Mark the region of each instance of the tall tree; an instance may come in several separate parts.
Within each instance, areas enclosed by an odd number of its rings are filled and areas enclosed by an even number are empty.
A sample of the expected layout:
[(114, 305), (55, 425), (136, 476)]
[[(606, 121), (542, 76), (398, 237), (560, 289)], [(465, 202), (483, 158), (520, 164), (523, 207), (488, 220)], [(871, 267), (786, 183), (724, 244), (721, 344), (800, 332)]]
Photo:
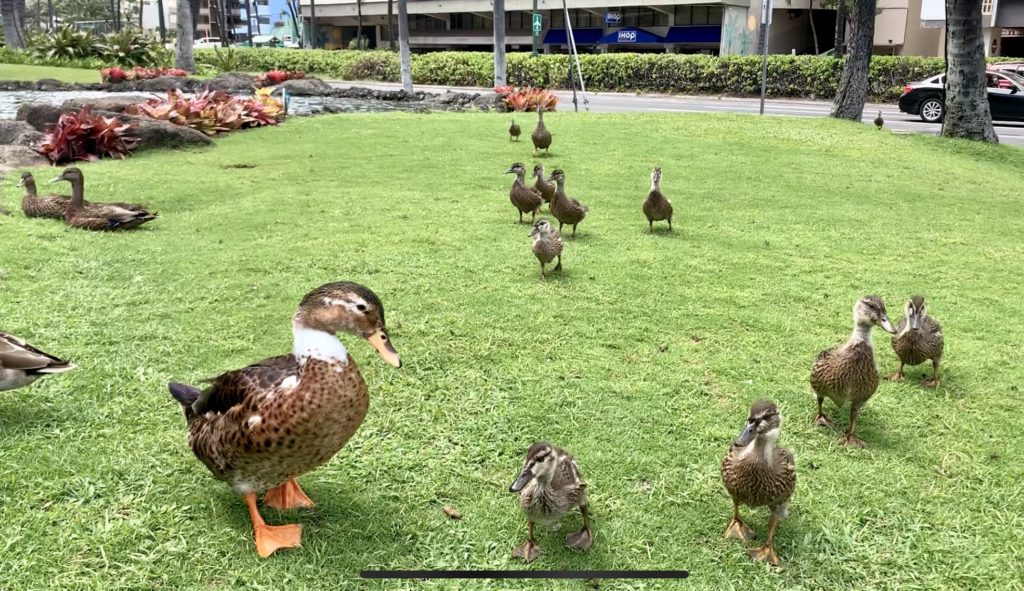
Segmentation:
[(48, 30), (53, 30), (55, 26), (55, 20), (53, 0), (47, 0), (48, 18)]
[(363, 37), (362, 28), (362, 0), (356, 0), (357, 14), (357, 24), (356, 49), (364, 49), (362, 37)]
[(315, 0), (310, 0), (310, 34), (309, 47), (316, 49), (318, 46), (317, 24), (316, 15), (316, 7)]
[(398, 0), (398, 20), (400, 55), (400, 61), (401, 77), (403, 88), (406, 92), (413, 92), (413, 87), (411, 69), (411, 64), (409, 34), (408, 16), (407, 7), (407, 0)]
[(192, 3), (187, 0), (178, 0), (177, 5), (177, 29), (175, 66), (188, 72), (194, 72), (195, 66), (193, 51), (195, 24), (192, 9)]
[(993, 126), (988, 96), (984, 41), (981, 24), (982, 16), (982, 0), (946, 0), (946, 88), (945, 111), (942, 129), (942, 136), (976, 140), (997, 143), (998, 139)]
[(253, 38), (252, 13), (251, 12), (252, 6), (255, 2), (255, 0), (245, 0), (245, 12), (247, 24), (248, 43), (249, 47), (253, 47), (254, 43)]
[(505, 51), (506, 45), (505, 16), (505, 4), (504, 0), (493, 0), (493, 13), (494, 71), (494, 87), (504, 86), (506, 83), (506, 55)]
[(388, 12), (387, 19), (389, 46), (391, 51), (396, 51), (396, 40), (395, 38), (396, 34), (393, 9), (393, 0), (387, 0), (387, 8)]
[(836, 7), (837, 12), (836, 17), (834, 56), (841, 59), (845, 53), (846, 19), (847, 19), (846, 10), (846, 0), (839, 0)]
[(815, 23), (813, 9), (813, 0), (809, 4), (810, 8), (808, 10), (809, 21), (815, 50), (815, 55), (820, 55), (820, 48), (819, 44), (818, 35)]
[(869, 67), (872, 53), (876, 10), (876, 0), (855, 0), (853, 8), (853, 27), (849, 52), (844, 63), (838, 90), (832, 107), (831, 116), (860, 122), (867, 96)]
[(14, 49), (25, 49), (24, 21), (18, 10), (18, 0), (0, 0), (0, 14), (2, 14), (3, 20), (5, 40), (7, 47)]

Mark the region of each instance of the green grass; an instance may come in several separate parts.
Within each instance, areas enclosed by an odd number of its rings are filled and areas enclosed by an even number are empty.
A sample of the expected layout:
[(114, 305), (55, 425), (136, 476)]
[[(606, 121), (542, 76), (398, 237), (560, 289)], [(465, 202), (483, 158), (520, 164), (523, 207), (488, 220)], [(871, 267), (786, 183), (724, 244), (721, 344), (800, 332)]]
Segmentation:
[[(682, 115), (550, 115), (555, 140), (547, 165), (567, 170), (568, 191), (593, 207), (575, 239), (566, 238), (565, 272), (544, 283), (508, 196), (510, 162), (534, 163), (528, 142), (507, 143), (504, 115), (392, 114), (323, 117), (224, 138), (208, 151), (148, 154), (84, 166), (90, 200), (145, 200), (162, 214), (150, 227), (124, 234), (89, 234), (46, 219), (0, 218), (0, 315), (4, 329), (81, 365), (79, 370), (0, 395), (0, 567), (5, 588), (127, 589), (146, 588), (589, 589), (584, 582), (358, 582), (363, 568), (518, 568), (509, 553), (525, 536), (525, 523), (508, 489), (531, 442), (545, 438), (574, 452), (590, 484), (597, 542), (590, 553), (571, 552), (560, 542), (579, 517), (537, 538), (546, 552), (531, 569), (682, 568), (693, 573), (687, 583), (601, 583), (601, 589), (849, 589), (1022, 588), (1021, 369), (1024, 151), (879, 132), (866, 126), (824, 120)], [(291, 349), (289, 320), (303, 293), (335, 279), (360, 281), (380, 294), (404, 368), (387, 367), (364, 342), (344, 337), (371, 389), (370, 415), (349, 445), (325, 466), (301, 479), (315, 510), (265, 514), (271, 523), (303, 523), (304, 547), (258, 560), (244, 504), (191, 456), (179, 407), (165, 390), (168, 380), (193, 381)], [(838, 431), (817, 429), (807, 375), (816, 353), (847, 338), (854, 299), (872, 292), (885, 297), (894, 321), (909, 294), (924, 293), (948, 340), (943, 387), (931, 392), (917, 385), (922, 365), (901, 385), (884, 381), (858, 421), (867, 451), (837, 446)], [(763, 396), (778, 402), (785, 416), (781, 443), (796, 451), (799, 479), (790, 514), (777, 533), (781, 570), (748, 561), (745, 543), (720, 539), (732, 508), (717, 471), (726, 449), (742, 427), (749, 402)], [(649, 234), (640, 207), (652, 165), (664, 167), (664, 189), (676, 207), (676, 232)], [(887, 338), (877, 334), (878, 363), (885, 374), (897, 366)], [(744, 510), (749, 522), (763, 537), (768, 512)], [(20, 192), (8, 181), (2, 202), (13, 207)], [(463, 512), (460, 522), (444, 517), (447, 503)]]
[(33, 81), (44, 79), (53, 79), (68, 83), (100, 83), (100, 76), (98, 70), (90, 70), (75, 68), (9, 64), (0, 62), (0, 80), (10, 80)]

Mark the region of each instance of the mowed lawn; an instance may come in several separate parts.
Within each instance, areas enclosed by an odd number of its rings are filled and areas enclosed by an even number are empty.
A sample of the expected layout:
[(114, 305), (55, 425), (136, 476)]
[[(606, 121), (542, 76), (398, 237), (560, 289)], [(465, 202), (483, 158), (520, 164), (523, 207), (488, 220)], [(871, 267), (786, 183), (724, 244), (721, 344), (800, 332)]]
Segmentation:
[(100, 82), (99, 70), (59, 67), (11, 64), (1, 63), (0, 68), (0, 80), (16, 80), (33, 81), (43, 79), (53, 79), (68, 83), (96, 83)]
[[(0, 568), (4, 589), (227, 589), (589, 589), (583, 581), (363, 582), (361, 568), (522, 569), (509, 553), (526, 537), (525, 521), (508, 489), (530, 444), (543, 438), (574, 452), (590, 485), (596, 541), (588, 554), (566, 549), (561, 538), (579, 527), (578, 514), (537, 536), (545, 554), (528, 569), (687, 569), (687, 582), (600, 582), (600, 589), (1021, 589), (1022, 554), (1021, 371), (1024, 151), (886, 133), (829, 120), (682, 115), (591, 115), (560, 112), (548, 117), (555, 138), (550, 157), (533, 159), (528, 136), (535, 118), (523, 115), (524, 142), (507, 142), (508, 117), (484, 114), (387, 114), (320, 117), (227, 137), (206, 151), (146, 154), (84, 166), (88, 199), (146, 202), (162, 217), (138, 232), (104, 235), (72, 230), (53, 220), (0, 217), (0, 328), (80, 365), (78, 370), (0, 395)], [(187, 448), (182, 412), (166, 391), (168, 380), (199, 380), (291, 349), (290, 319), (301, 296), (321, 283), (356, 280), (380, 294), (403, 368), (388, 367), (364, 341), (342, 336), (371, 389), (370, 415), (348, 446), (325, 466), (301, 479), (315, 510), (264, 513), (270, 523), (303, 523), (303, 547), (260, 560), (242, 500), (210, 475)], [(910, 294), (923, 293), (947, 335), (944, 381), (937, 391), (920, 388), (921, 365), (901, 385), (884, 381), (858, 421), (868, 450), (841, 448), (836, 441), (849, 416), (827, 403), (837, 429), (816, 428), (808, 375), (815, 354), (848, 338), (854, 300), (871, 292), (884, 297), (895, 322)], [(789, 517), (778, 529), (779, 570), (747, 559), (749, 543), (721, 539), (732, 508), (719, 476), (719, 463), (744, 424), (749, 403), (764, 396), (778, 403), (785, 417), (781, 442), (797, 454), (798, 482)], [(575, 239), (565, 238), (564, 272), (542, 283), (527, 235), (507, 197), (512, 175), (501, 175), (514, 161), (565, 168), (568, 193), (592, 206)], [(653, 165), (664, 167), (663, 187), (676, 209), (675, 232), (649, 234), (640, 208)], [(884, 374), (898, 366), (887, 337), (876, 330), (877, 360)], [(3, 204), (15, 209), (20, 195), (11, 173), (3, 185)], [(742, 510), (763, 540), (769, 512)], [(463, 513), (457, 522), (441, 512), (447, 504)]]

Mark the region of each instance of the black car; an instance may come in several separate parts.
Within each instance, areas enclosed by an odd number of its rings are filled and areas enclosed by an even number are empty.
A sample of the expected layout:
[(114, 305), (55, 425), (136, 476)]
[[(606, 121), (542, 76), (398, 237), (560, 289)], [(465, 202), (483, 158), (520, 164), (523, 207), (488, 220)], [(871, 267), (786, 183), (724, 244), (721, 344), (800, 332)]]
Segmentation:
[[(945, 113), (945, 74), (940, 74), (919, 82), (906, 85), (897, 105), (901, 112), (919, 116), (924, 121), (930, 123), (938, 123), (943, 120)], [(1024, 77), (1005, 71), (988, 71), (988, 97), (993, 120), (1016, 121), (1024, 121)]]

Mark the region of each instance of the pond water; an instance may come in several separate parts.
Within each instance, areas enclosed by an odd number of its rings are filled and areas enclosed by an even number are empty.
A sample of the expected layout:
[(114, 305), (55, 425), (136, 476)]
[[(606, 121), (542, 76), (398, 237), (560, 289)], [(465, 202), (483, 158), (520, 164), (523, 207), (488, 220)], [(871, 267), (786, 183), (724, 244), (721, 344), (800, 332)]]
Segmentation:
[[(317, 114), (325, 112), (360, 113), (401, 110), (400, 106), (388, 102), (326, 97), (303, 97), (289, 96), (288, 115), (300, 116)], [(111, 93), (100, 91), (66, 91), (52, 92), (30, 91), (14, 91), (10, 92), (0, 92), (0, 119), (14, 119), (18, 108), (21, 104), (33, 102), (57, 105), (74, 98), (96, 98), (110, 96), (116, 96), (121, 93)], [(416, 103), (406, 104), (402, 106), (409, 108)]]

